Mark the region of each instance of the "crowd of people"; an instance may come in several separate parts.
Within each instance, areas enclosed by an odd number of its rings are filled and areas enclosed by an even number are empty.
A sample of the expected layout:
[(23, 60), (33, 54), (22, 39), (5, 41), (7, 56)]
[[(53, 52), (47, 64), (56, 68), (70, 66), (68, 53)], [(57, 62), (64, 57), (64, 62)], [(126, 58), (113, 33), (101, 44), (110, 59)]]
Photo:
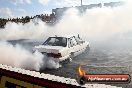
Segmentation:
[(9, 19), (0, 18), (0, 28), (4, 28), (7, 22), (12, 22), (19, 23), (23, 23), (24, 24), (30, 22), (30, 20), (37, 18), (38, 18), (47, 23), (54, 23), (56, 21), (56, 17), (55, 14), (51, 13), (53, 14), (48, 15), (50, 14), (45, 14), (37, 15), (32, 17), (31, 15), (31, 17), (27, 16), (19, 18), (18, 17), (16, 18), (7, 18)]

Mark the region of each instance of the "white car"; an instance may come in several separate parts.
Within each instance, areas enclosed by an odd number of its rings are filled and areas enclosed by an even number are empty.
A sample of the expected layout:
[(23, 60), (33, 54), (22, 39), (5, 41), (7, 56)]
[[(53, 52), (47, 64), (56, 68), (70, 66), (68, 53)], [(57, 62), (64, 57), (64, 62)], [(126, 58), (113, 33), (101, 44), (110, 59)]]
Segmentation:
[(77, 36), (73, 36), (61, 37), (60, 36), (50, 37), (41, 45), (37, 46), (34, 47), (34, 49), (42, 53), (43, 54), (44, 54), (48, 57), (52, 57), (57, 59), (59, 61), (63, 61), (67, 59), (71, 60), (72, 58), (73, 57), (74, 57), (84, 52), (85, 50), (90, 48), (89, 42), (83, 41), (79, 36), (78, 34)]

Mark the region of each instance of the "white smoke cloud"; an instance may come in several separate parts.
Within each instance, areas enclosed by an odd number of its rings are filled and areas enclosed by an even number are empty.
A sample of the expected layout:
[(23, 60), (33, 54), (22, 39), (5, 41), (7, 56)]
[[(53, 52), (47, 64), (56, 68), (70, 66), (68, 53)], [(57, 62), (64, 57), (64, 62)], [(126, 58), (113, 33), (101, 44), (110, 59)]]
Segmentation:
[[(99, 41), (112, 39), (115, 38), (126, 39), (132, 37), (132, 36), (130, 36), (130, 31), (132, 34), (132, 24), (131, 26), (132, 21), (130, 20), (132, 16), (131, 7), (132, 9), (132, 2), (130, 1), (129, 1), (125, 3), (125, 5), (113, 8), (106, 8), (108, 7), (100, 8), (96, 8), (88, 10), (87, 11), (86, 13), (80, 15), (77, 10), (73, 8), (73, 9), (68, 10), (63, 17), (63, 19), (59, 22), (55, 28), (57, 33), (60, 34), (64, 35), (65, 34), (79, 34), (88, 39), (91, 40)], [(129, 35), (126, 34), (128, 34), (129, 32)], [(120, 41), (122, 41), (121, 39)]]
[(48, 26), (43, 22), (39, 20), (37, 21), (38, 23), (36, 26), (33, 21), (29, 22), (30, 23), (25, 24), (7, 23), (7, 24), (4, 30), (0, 30), (0, 38), (1, 40), (18, 39), (28, 39), (43, 38), (48, 35), (48, 36), (52, 35), (53, 36), (57, 34), (63, 34), (61, 35), (72, 34), (79, 34), (88, 38), (88, 39), (95, 40), (102, 40), (110, 38), (118, 35), (118, 37), (120, 37), (127, 34), (128, 30), (130, 32), (132, 27), (131, 24), (131, 20), (130, 20), (132, 15), (131, 10), (132, 7), (130, 6), (132, 5), (131, 1), (127, 1), (129, 2), (127, 3), (123, 6), (112, 8), (96, 8), (88, 10), (87, 11), (87, 12), (80, 16), (77, 10), (75, 9), (74, 8), (67, 11), (60, 22), (56, 25), (52, 27)]
[(38, 21), (37, 24), (37, 25), (32, 21), (26, 24), (24, 24), (20, 23), (20, 24), (10, 22), (6, 24), (8, 25), (6, 25), (4, 30), (0, 30), (0, 40), (10, 40), (25, 39), (33, 39), (43, 37), (47, 30), (48, 30), (47, 27), (44, 22), (40, 21), (41, 20), (36, 20)]
[(39, 71), (40, 69), (49, 68), (59, 68), (59, 66), (60, 66), (58, 62), (57, 62), (52, 59), (48, 58), (40, 53), (36, 51), (35, 53), (32, 53), (27, 50), (21, 46), (17, 44), (18, 45), (13, 46), (12, 44), (5, 42), (0, 42), (0, 64), (4, 64), (17, 67), (28, 69), (33, 70)]
[[(105, 41), (105, 43), (110, 44), (112, 43), (110, 42), (117, 42), (118, 39), (120, 45), (124, 40), (126, 43), (132, 40), (132, 24), (131, 26), (132, 20), (131, 21), (132, 13), (131, 11), (132, 7), (132, 1), (129, 1), (123, 6), (112, 8), (96, 8), (89, 10), (85, 13), (81, 15), (80, 15), (76, 9), (71, 9), (66, 12), (62, 19), (59, 23), (52, 27), (48, 26), (43, 22), (39, 20), (37, 20), (37, 24), (36, 24), (32, 21), (26, 24), (7, 23), (7, 24), (4, 29), (0, 29), (0, 40), (7, 40), (26, 39), (42, 39), (46, 37), (47, 36), (53, 36), (57, 34), (60, 35), (79, 34), (88, 40), (93, 41), (97, 44), (100, 41)], [(44, 66), (47, 64), (47, 66), (51, 68), (55, 66), (55, 67), (59, 67), (60, 66), (56, 63), (52, 63), (52, 59), (51, 61), (46, 59), (44, 59), (44, 63), (46, 63), (46, 64), (42, 64), (42, 58), (41, 54), (38, 53), (32, 54), (26, 50), (22, 48), (20, 48), (17, 44), (15, 47), (7, 43), (0, 43), (0, 63), (21, 67), (35, 68), (37, 71), (42, 66), (46, 67)], [(25, 61), (27, 62), (23, 64), (22, 62), (26, 62)]]

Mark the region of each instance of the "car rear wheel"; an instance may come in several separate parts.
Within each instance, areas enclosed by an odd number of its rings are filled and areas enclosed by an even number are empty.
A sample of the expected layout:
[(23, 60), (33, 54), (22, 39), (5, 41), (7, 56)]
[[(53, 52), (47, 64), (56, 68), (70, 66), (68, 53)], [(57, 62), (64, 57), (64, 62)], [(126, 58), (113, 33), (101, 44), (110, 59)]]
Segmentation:
[(74, 58), (74, 53), (71, 53), (69, 57), (65, 60), (59, 63), (63, 65), (68, 63), (72, 62), (73, 56)]
[(74, 57), (74, 53), (72, 51), (69, 58), (68, 57), (69, 62), (73, 62), (72, 61)]

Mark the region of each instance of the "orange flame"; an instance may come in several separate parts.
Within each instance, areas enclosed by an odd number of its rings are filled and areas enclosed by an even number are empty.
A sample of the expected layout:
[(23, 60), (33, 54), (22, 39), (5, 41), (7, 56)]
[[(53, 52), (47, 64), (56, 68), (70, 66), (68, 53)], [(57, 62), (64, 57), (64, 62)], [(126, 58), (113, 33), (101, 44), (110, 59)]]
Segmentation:
[(79, 75), (82, 76), (86, 75), (86, 70), (85, 72), (84, 67), (83, 69), (81, 65), (80, 64), (78, 71), (79, 71)]

